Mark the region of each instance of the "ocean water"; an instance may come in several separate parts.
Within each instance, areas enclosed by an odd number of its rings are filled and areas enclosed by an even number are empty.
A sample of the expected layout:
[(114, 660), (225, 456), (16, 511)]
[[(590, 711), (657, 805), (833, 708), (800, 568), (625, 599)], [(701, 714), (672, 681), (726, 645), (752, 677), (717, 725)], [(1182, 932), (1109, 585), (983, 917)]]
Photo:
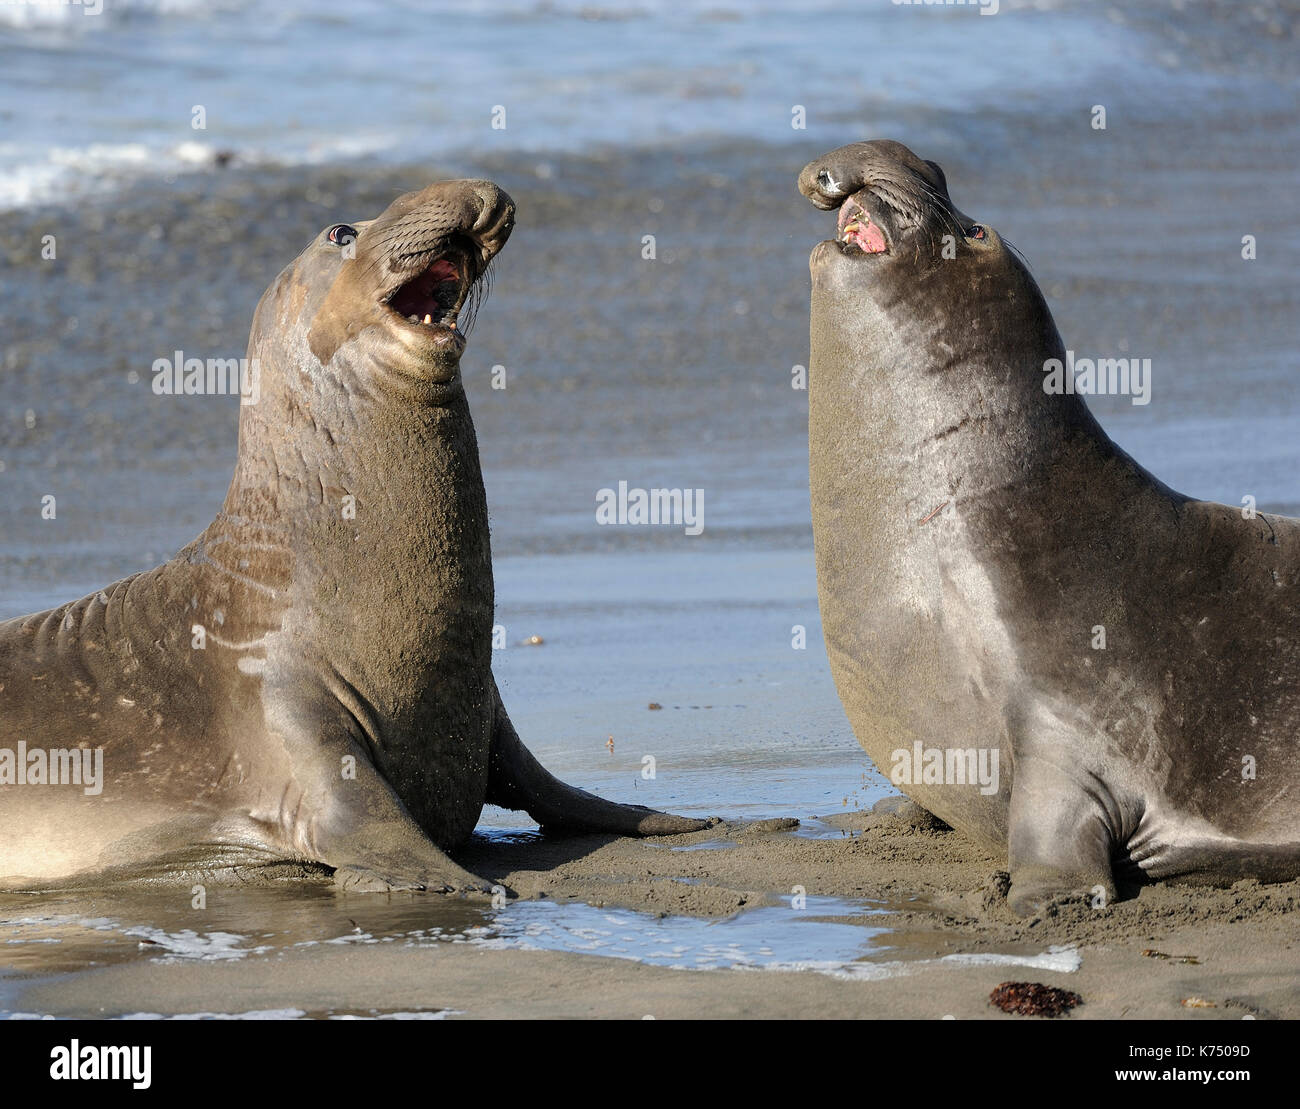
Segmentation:
[[(0, 207), (50, 203), (140, 180), (206, 171), (219, 151), (247, 164), (320, 164), (364, 158), (397, 161), (423, 157), (472, 160), (495, 152), (542, 154), (633, 146), (671, 147), (689, 139), (834, 142), (845, 126), (886, 133), (910, 107), (957, 110), (977, 116), (1095, 101), (1098, 90), (1137, 83), (1147, 117), (1172, 108), (1209, 111), (1226, 95), (1279, 100), (1274, 79), (1246, 65), (1225, 73), (1191, 66), (1159, 36), (1135, 26), (1143, 5), (1001, 4), (994, 18), (968, 7), (902, 7), (885, 0), (857, 3), (708, 0), (542, 0), (490, 0), (427, 4), (404, 0), (289, 0), (94, 0), (90, 3), (0, 2)], [(793, 127), (799, 105), (807, 118)]]

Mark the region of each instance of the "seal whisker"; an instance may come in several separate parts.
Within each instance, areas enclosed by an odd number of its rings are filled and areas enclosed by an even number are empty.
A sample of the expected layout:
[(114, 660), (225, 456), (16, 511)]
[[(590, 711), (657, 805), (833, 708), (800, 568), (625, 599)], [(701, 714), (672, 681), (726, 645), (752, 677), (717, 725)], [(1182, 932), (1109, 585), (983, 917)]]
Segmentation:
[(1003, 238), (1003, 243), (1012, 250), (1025, 266), (1028, 270), (1031, 267), (1026, 256), (1010, 240)]
[(461, 331), (467, 335), (472, 331), (479, 310), (487, 298), (495, 279), (494, 257), (489, 262), (477, 279), (472, 282), (466, 294), (465, 301), (458, 314), (458, 325)]

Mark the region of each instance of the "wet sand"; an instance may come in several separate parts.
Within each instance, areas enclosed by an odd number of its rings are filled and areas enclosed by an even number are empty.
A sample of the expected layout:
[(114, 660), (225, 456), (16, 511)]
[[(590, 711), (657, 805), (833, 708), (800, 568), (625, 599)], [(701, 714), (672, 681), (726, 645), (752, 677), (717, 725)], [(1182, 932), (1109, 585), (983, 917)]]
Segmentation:
[[(1223, 891), (1157, 885), (1103, 909), (1058, 902), (1036, 918), (1020, 921), (1008, 912), (999, 860), (905, 807), (904, 812), (839, 815), (792, 830), (787, 821), (727, 825), (654, 842), (588, 837), (474, 842), (460, 861), (512, 889), (525, 909), (538, 899), (596, 907), (581, 933), (592, 952), (519, 949), (519, 941), (423, 943), (410, 929), (437, 919), (465, 932), (492, 908), (407, 895), (397, 898), (347, 897), (321, 891), (317, 914), (330, 911), (341, 921), (332, 942), (279, 946), (270, 932), (243, 959), (172, 951), (152, 939), (106, 967), (10, 984), (9, 1011), (74, 1017), (193, 1014), (312, 1016), (418, 1014), (470, 1018), (754, 1018), (1033, 1019), (1003, 1014), (988, 1005), (988, 993), (1003, 980), (1034, 981), (1074, 991), (1084, 1002), (1067, 1019), (1294, 1019), (1300, 1016), (1300, 961), (1297, 957), (1300, 882), (1266, 887), (1247, 881)], [(599, 937), (619, 932), (611, 912), (632, 909), (673, 937), (687, 918), (707, 918), (725, 945), (730, 924), (768, 906), (768, 933), (861, 925), (867, 954), (848, 960), (819, 959), (813, 950), (765, 966), (692, 969), (616, 954)], [(807, 891), (806, 907), (792, 906), (791, 889)], [(209, 907), (239, 895), (213, 889)]]

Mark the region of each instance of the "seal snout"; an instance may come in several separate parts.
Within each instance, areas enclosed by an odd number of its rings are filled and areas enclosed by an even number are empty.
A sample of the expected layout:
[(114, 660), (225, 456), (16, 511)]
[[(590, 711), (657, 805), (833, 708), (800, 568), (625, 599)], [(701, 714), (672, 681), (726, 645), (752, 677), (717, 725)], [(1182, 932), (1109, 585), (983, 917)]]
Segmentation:
[(481, 249), (488, 252), (487, 261), (504, 246), (513, 228), (515, 219), (515, 205), (508, 195), (492, 182), (484, 180), (469, 182), (481, 201), (482, 207), (472, 229), (473, 234)]
[(379, 290), (379, 300), (401, 326), (408, 326), (432, 338), (459, 346), (464, 344), (463, 324), (470, 324), (482, 294), (480, 282), (494, 256), (503, 248), (514, 226), (515, 204), (496, 184), (485, 180), (463, 180), (438, 183), (397, 199), (364, 235), (361, 245), (387, 254), (376, 260), (376, 269), (389, 275)]
[(830, 254), (859, 258), (865, 255), (890, 255), (900, 246), (916, 247), (923, 257), (944, 236), (983, 239), (983, 232), (951, 204), (943, 171), (933, 162), (922, 160), (904, 145), (891, 140), (876, 140), (839, 147), (808, 164), (799, 175), (798, 188), (819, 210), (839, 209), (836, 237), (821, 244), (813, 256), (814, 263)]

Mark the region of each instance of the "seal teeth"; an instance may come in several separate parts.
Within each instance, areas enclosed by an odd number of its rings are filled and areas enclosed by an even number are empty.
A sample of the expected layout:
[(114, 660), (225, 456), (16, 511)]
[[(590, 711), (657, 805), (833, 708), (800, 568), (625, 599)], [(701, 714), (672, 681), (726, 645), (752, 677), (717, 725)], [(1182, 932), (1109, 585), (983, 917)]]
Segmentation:
[(431, 314), (426, 314), (423, 319), (423, 323), (427, 325), (432, 324), (433, 320)]

